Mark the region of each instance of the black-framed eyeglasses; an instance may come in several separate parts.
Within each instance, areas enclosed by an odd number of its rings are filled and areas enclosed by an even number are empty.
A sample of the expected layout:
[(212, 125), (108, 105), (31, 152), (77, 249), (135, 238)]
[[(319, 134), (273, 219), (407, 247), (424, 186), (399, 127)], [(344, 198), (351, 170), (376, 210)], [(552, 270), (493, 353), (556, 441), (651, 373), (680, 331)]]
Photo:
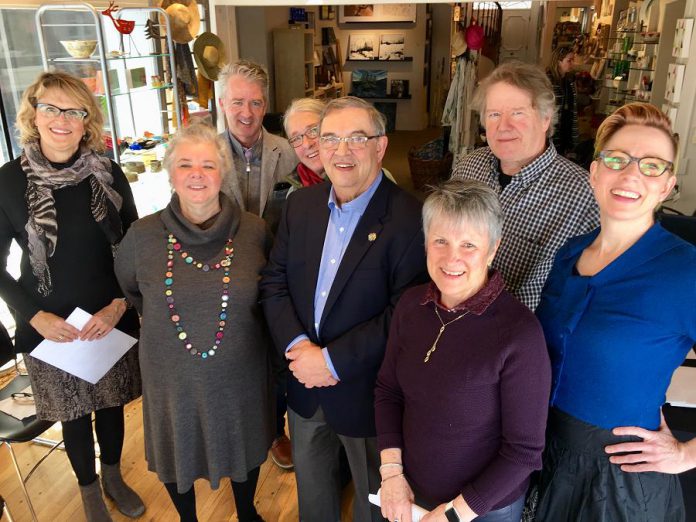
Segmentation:
[(660, 177), (664, 172), (673, 168), (673, 162), (656, 157), (647, 157), (637, 158), (619, 150), (606, 150), (600, 152), (598, 156), (606, 167), (612, 170), (619, 171), (623, 170), (629, 166), (632, 162), (636, 162), (639, 170), (642, 174), (648, 177)]
[(316, 139), (319, 135), (319, 128), (317, 125), (306, 130), (304, 133), (296, 135), (288, 139), (289, 144), (294, 148), (297, 148), (301, 146), (305, 136), (309, 139)]
[(381, 137), (381, 135), (366, 136), (362, 135), (343, 137), (329, 135), (329, 136), (320, 136), (320, 146), (328, 150), (333, 150), (338, 148), (341, 142), (345, 142), (350, 150), (360, 150), (365, 148), (369, 140)]
[(11, 398), (17, 400), (22, 400), (33, 399), (33, 393), (27, 392), (15, 392), (11, 394)]
[(78, 121), (83, 121), (88, 115), (88, 111), (74, 108), (62, 109), (50, 104), (44, 103), (38, 103), (34, 106), (38, 112), (50, 118), (57, 118), (63, 113), (67, 119)]

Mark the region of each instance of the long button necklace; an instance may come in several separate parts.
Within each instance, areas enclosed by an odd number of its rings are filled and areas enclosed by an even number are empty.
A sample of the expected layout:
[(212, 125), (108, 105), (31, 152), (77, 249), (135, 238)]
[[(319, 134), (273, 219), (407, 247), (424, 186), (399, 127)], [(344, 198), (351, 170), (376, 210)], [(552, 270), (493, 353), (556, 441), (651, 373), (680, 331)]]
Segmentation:
[[(181, 243), (170, 233), (167, 244), (167, 268), (164, 281), (165, 285), (165, 295), (171, 320), (176, 328), (177, 335), (188, 352), (193, 356), (198, 356), (204, 359), (215, 355), (217, 349), (220, 345), (224, 336), (224, 329), (227, 317), (227, 309), (229, 297), (230, 267), (233, 256), (232, 240), (228, 239), (225, 246), (225, 255), (218, 263), (210, 264), (196, 261), (190, 254), (183, 250)], [(179, 253), (186, 264), (193, 268), (207, 272), (214, 270), (223, 270), (220, 310), (218, 317), (218, 325), (214, 343), (209, 350), (201, 350), (193, 346), (182, 324), (180, 315), (176, 310), (173, 290), (174, 278), (174, 261), (175, 253)]]
[(441, 337), (447, 326), (467, 315), (469, 312), (468, 310), (462, 314), (451, 320), (446, 323), (442, 320), (438, 310), (437, 305), (435, 305), (435, 312), (441, 324), (441, 326), (435, 340), (430, 348), (427, 352), (424, 359), (424, 363), (428, 363), (432, 354), (436, 349), (439, 341)]

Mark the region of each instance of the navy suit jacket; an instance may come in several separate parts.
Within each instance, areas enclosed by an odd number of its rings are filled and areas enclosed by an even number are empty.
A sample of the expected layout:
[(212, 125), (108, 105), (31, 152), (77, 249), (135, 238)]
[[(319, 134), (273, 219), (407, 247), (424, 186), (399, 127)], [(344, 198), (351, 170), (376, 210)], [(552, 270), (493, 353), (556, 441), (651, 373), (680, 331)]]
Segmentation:
[(262, 304), (276, 348), (283, 354), (289, 343), (299, 335), (306, 334), (312, 342), (327, 349), (340, 380), (336, 386), (306, 389), (290, 372), (288, 378), (288, 404), (297, 414), (310, 418), (321, 404), (327, 422), (338, 434), (354, 437), (376, 437), (374, 413), (374, 390), (377, 374), (383, 359), (392, 313), (399, 298), (406, 288), (426, 281), (424, 242), (421, 226), (421, 204), (414, 198), (383, 177), (358, 224), (347, 248), (329, 294), (320, 322), (319, 335), (314, 327), (314, 297), (329, 216), (328, 199), (331, 185), (327, 182), (294, 192), (288, 198), (267, 267), (263, 270), (260, 286)]

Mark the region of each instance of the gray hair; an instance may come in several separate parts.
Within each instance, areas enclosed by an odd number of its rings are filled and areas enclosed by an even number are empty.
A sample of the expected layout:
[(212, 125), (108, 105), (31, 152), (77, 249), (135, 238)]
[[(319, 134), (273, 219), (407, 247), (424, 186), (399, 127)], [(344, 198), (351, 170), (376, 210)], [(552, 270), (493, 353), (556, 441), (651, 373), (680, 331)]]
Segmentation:
[(497, 67), (487, 76), (480, 83), (474, 94), (471, 107), (479, 113), (481, 125), (485, 127), (486, 102), (489, 89), (499, 83), (504, 83), (515, 87), (528, 93), (532, 100), (532, 105), (544, 119), (549, 117), (551, 121), (546, 134), (548, 138), (552, 137), (557, 121), (557, 111), (554, 94), (553, 87), (547, 75), (539, 66), (518, 61), (508, 61)]
[(238, 60), (225, 66), (221, 71), (219, 75), (219, 81), (221, 86), (220, 93), (220, 98), (224, 98), (230, 78), (234, 76), (240, 76), (248, 81), (256, 83), (260, 86), (264, 97), (264, 102), (268, 103), (269, 93), (269, 77), (267, 72), (264, 67), (256, 63), (246, 60)]
[(232, 159), (230, 150), (228, 144), (223, 136), (218, 134), (216, 129), (208, 123), (199, 118), (193, 118), (189, 124), (177, 131), (169, 143), (163, 159), (163, 166), (170, 174), (173, 170), (176, 151), (181, 144), (188, 143), (210, 143), (214, 145), (217, 153), (220, 173), (223, 178), (231, 171), (232, 165)]
[(471, 180), (449, 180), (434, 188), (425, 201), (422, 211), (422, 217), (424, 233), (427, 237), (431, 224), (435, 218), (443, 218), (451, 220), (454, 224), (459, 225), (466, 223), (483, 228), (487, 227), (489, 239), (489, 247), (492, 248), (501, 237), (503, 222), (503, 213), (498, 196), (492, 188), (482, 182)]
[(283, 115), (283, 123), (285, 134), (289, 136), (288, 127), (288, 119), (297, 113), (304, 112), (315, 114), (320, 119), (325, 107), (325, 103), (315, 98), (301, 98), (293, 100)]
[(373, 131), (376, 136), (384, 136), (386, 133), (386, 120), (383, 114), (378, 111), (374, 106), (359, 98), (352, 96), (347, 96), (334, 99), (328, 102), (321, 115), (321, 122), (329, 114), (335, 111), (352, 108), (362, 109), (366, 111), (373, 126)]

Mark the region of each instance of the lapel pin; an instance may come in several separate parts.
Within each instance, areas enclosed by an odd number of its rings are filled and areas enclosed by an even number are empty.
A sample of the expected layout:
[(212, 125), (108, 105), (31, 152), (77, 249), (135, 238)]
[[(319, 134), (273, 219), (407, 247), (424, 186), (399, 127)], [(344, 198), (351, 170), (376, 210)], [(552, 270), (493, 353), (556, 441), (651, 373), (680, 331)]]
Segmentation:
[(368, 234), (368, 239), (370, 242), (374, 242), (376, 240), (377, 236), (377, 234), (373, 232), (372, 232)]

